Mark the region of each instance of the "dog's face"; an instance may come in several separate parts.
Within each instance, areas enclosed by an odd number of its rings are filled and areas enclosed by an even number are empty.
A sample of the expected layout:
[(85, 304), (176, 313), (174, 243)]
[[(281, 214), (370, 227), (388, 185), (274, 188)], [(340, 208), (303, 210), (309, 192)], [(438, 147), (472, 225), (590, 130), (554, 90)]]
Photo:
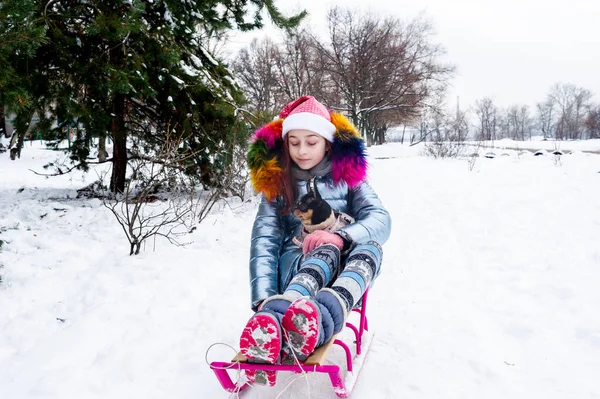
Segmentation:
[(303, 225), (317, 225), (327, 220), (331, 213), (331, 206), (316, 193), (311, 191), (302, 197), (297, 201), (294, 211), (294, 215), (300, 219)]

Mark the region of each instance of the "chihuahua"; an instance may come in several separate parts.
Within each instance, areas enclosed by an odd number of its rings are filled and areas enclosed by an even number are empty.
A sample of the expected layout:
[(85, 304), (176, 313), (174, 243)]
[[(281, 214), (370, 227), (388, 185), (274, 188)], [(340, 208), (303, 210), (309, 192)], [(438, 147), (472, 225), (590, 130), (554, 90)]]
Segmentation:
[(327, 201), (323, 200), (318, 191), (314, 179), (308, 182), (308, 192), (297, 201), (293, 213), (301, 221), (303, 228), (300, 237), (294, 237), (293, 241), (301, 248), (305, 236), (317, 230), (326, 230), (330, 232), (334, 232), (345, 226), (354, 222), (352, 217), (344, 213), (333, 210)]

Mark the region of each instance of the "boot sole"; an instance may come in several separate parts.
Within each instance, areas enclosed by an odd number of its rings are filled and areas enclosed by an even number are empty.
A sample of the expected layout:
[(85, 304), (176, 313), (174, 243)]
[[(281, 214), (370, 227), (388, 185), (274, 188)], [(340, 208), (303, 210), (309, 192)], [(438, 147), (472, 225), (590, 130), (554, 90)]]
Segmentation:
[[(240, 337), (240, 351), (245, 356), (249, 363), (255, 363), (276, 364), (278, 361), (282, 343), (281, 337), (282, 337), (281, 329), (278, 322), (273, 315), (266, 314), (256, 314), (247, 323)], [(274, 386), (276, 382), (276, 378), (277, 372), (273, 370), (245, 370), (246, 378), (248, 382), (262, 385)]]
[(321, 315), (317, 305), (313, 302), (309, 300), (301, 298), (293, 302), (283, 316), (282, 321), (282, 328), (284, 331), (284, 337), (289, 345), (300, 358), (306, 358), (314, 351), (317, 345)]

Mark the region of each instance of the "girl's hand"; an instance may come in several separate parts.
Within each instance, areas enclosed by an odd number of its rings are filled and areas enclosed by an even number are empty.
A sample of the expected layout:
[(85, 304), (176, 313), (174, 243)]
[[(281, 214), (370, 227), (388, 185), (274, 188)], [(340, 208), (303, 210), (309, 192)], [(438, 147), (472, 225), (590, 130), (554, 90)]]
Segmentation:
[(336, 234), (326, 231), (322, 230), (318, 230), (306, 236), (304, 240), (302, 249), (305, 254), (312, 251), (319, 246), (325, 244), (332, 244), (342, 250), (344, 243), (342, 237)]

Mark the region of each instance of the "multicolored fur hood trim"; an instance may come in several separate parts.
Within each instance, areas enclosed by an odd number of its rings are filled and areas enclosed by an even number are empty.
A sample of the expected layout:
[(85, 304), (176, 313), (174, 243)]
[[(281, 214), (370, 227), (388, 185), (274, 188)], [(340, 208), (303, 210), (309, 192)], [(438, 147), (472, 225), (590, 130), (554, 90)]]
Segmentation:
[[(248, 164), (250, 169), (251, 181), (256, 191), (263, 193), (268, 200), (272, 200), (280, 194), (283, 184), (282, 170), (279, 163), (279, 158), (284, 154), (282, 134), (283, 118), (278, 118), (255, 131), (248, 155)], [(366, 157), (366, 149), (360, 134), (347, 118), (337, 113), (330, 113), (331, 121), (336, 128), (331, 146), (332, 150), (332, 178), (337, 185), (342, 180), (351, 188), (357, 186), (366, 179), (368, 165)]]

